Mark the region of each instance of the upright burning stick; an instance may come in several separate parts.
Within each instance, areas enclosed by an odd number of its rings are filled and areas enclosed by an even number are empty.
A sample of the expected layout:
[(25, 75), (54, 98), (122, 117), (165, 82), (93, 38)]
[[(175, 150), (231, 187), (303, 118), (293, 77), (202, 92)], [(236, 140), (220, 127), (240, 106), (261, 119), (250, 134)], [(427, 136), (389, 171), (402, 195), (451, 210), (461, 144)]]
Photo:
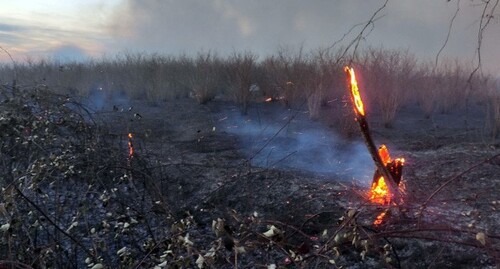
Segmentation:
[(375, 164), (377, 169), (377, 173), (384, 177), (387, 186), (390, 194), (395, 200), (399, 200), (400, 196), (401, 196), (398, 188), (398, 184), (393, 177), (389, 171), (386, 165), (379, 154), (377, 148), (374, 143), (369, 130), (368, 122), (367, 122), (363, 104), (359, 91), (355, 75), (354, 68), (346, 66), (344, 70), (347, 76), (350, 90), (350, 94), (354, 109), (357, 121), (359, 126), (366, 145), (371, 156)]

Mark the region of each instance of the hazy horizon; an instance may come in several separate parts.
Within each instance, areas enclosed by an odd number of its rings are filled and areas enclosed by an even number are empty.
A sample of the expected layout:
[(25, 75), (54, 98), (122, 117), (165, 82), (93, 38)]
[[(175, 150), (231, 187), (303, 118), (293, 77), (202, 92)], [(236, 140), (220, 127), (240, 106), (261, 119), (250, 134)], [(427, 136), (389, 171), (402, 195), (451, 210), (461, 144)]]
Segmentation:
[[(1, 0), (3, 5), (0, 11), (0, 46), (11, 54), (15, 61), (21, 62), (27, 59), (51, 58), (63, 61), (83, 60), (89, 57), (97, 58), (116, 55), (123, 52), (136, 53), (157, 53), (171, 55), (192, 55), (202, 51), (213, 51), (223, 56), (235, 51), (250, 51), (260, 56), (265, 56), (275, 53), (279, 47), (302, 48), (306, 51), (330, 46), (345, 36), (345, 40), (338, 45), (347, 45), (361, 29), (362, 25), (347, 34), (352, 27), (368, 20), (385, 1), (330, 1), (316, 0), (307, 2), (298, 0), (250, 1), (194, 0), (170, 1), (111, 0), (65, 1), (52, 0), (41, 2), (28, 0), (16, 2)], [(370, 34), (361, 42), (361, 48), (374, 47), (408, 50), (420, 59), (433, 60), (445, 42), (450, 24), (458, 6), (459, 11), (453, 25), (449, 40), (441, 55), (441, 59), (448, 57), (471, 63), (475, 62), (479, 23), (483, 6), (475, 1), (438, 1), (428, 0), (418, 1), (390, 1), (379, 15)], [(500, 76), (500, 63), (497, 59), (498, 51), (496, 44), (500, 44), (500, 21), (494, 17), (483, 37), (482, 50), (482, 65), (487, 72)], [(0, 51), (0, 62), (11, 61), (4, 51)]]

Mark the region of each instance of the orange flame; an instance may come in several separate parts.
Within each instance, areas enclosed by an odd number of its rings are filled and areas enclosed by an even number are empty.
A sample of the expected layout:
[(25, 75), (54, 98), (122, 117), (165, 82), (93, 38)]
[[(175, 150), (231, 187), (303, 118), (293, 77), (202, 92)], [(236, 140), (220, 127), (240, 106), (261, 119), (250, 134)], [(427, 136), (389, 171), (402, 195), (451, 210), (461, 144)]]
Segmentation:
[[(379, 176), (374, 182), (371, 187), (369, 194), (369, 198), (372, 203), (383, 205), (387, 205), (391, 203), (391, 199), (392, 195), (383, 176)], [(389, 151), (385, 145), (381, 145), (379, 148), (378, 153), (382, 161), (390, 171), (393, 175), (401, 177), (401, 169), (404, 164), (404, 158), (397, 158), (392, 160), (390, 156)], [(383, 211), (376, 218), (373, 223), (375, 225), (380, 225), (383, 221), (387, 214), (387, 210)], [(398, 184), (398, 188), (400, 192), (404, 192), (404, 184)]]
[(390, 155), (388, 150), (386, 146), (387, 145), (382, 144), (379, 148), (378, 152), (381, 159), (384, 164), (390, 163), (391, 161)]
[(351, 94), (353, 101), (355, 105), (355, 112), (360, 115), (363, 116), (365, 115), (363, 102), (362, 101), (358, 88), (357, 80), (356, 79), (354, 69), (347, 66), (343, 69), (349, 74), (350, 84)]
[(384, 177), (380, 176), (373, 184), (370, 190), (370, 200), (374, 203), (383, 205), (391, 203), (390, 202), (390, 197), (391, 197), (389, 189), (385, 181)]
[[(370, 191), (370, 201), (377, 204), (385, 205), (390, 203), (391, 194), (384, 177), (380, 176), (372, 185)], [(389, 152), (385, 144), (379, 147), (378, 153), (383, 163), (387, 166), (392, 162)], [(405, 159), (396, 159), (396, 163), (397, 162), (402, 164), (401, 160)]]

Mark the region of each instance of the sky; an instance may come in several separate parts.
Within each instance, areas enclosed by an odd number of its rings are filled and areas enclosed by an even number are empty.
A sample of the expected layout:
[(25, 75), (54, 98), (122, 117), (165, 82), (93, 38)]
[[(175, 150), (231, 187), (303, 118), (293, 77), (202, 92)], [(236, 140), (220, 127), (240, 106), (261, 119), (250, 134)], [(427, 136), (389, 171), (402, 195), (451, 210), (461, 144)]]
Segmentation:
[[(260, 56), (272, 55), (281, 47), (295, 49), (302, 47), (305, 51), (330, 46), (344, 36), (353, 26), (367, 21), (385, 1), (379, 0), (153, 0), (0, 0), (0, 46), (18, 62), (43, 58), (66, 60), (84, 60), (90, 57), (107, 57), (122, 53), (157, 53), (173, 55), (187, 54), (192, 55), (200, 52), (213, 51), (225, 56), (235, 51), (250, 51)], [(442, 57), (456, 57), (469, 63), (475, 59), (482, 5), (480, 0), (389, 0), (386, 7), (381, 11), (372, 31), (361, 43), (361, 47), (383, 47), (389, 49), (405, 49), (422, 59), (434, 59), (446, 39), (450, 23), (458, 6), (459, 10), (447, 45), (443, 51)], [(496, 8), (490, 24), (484, 34), (481, 53), (483, 66), (486, 71), (500, 76), (500, 7)], [(357, 26), (339, 45), (349, 43), (362, 28)], [(6, 52), (0, 50), (0, 62), (10, 61)]]

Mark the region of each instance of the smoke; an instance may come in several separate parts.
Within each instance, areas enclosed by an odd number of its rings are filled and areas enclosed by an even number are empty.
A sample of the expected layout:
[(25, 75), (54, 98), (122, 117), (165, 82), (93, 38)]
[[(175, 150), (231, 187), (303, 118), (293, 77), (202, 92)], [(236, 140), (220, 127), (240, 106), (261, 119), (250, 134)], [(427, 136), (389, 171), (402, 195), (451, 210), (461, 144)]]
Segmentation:
[[(362, 24), (345, 37), (345, 42), (338, 45), (347, 45), (384, 1), (361, 1), (357, 0), (341, 1), (263, 0), (239, 1), (206, 0), (158, 1), (124, 0), (124, 4), (110, 17), (108, 32), (115, 42), (108, 47), (116, 49), (161, 52), (172, 54), (191, 54), (206, 50), (213, 50), (223, 55), (235, 51), (251, 51), (259, 55), (273, 54), (280, 46), (293, 47), (302, 47), (306, 50), (329, 46), (340, 39), (355, 25)], [(390, 1), (373, 25), (373, 30), (360, 46), (382, 46), (389, 49), (408, 49), (414, 54), (425, 59), (433, 59), (445, 41), (458, 1), (445, 1), (424, 0), (420, 1)], [(478, 39), (477, 33), (483, 5), (479, 2), (462, 2), (447, 45), (441, 57), (458, 57), (465, 61), (471, 61), (475, 56)], [(497, 19), (492, 22), (484, 36), (483, 55), (497, 55), (497, 45), (500, 41), (500, 24)], [(498, 73), (499, 67), (495, 57), (483, 57), (483, 65), (493, 72)]]
[[(150, 1), (128, 0), (115, 15), (110, 27), (110, 33), (118, 38), (122, 45), (175, 54), (199, 52), (201, 50), (215, 50), (223, 55), (235, 51), (249, 50), (260, 55), (265, 55), (275, 52), (277, 48), (284, 45), (289, 46), (303, 46), (307, 49), (330, 45), (341, 36), (341, 32), (348, 30), (350, 22), (358, 23), (368, 17), (371, 12), (376, 9), (376, 3), (364, 3), (351, 4), (345, 1), (312, 1), (288, 0), (266, 1), (262, 0), (252, 1), (190, 0), (175, 1)], [(350, 19), (350, 13), (360, 14), (360, 19)]]
[(99, 112), (114, 111), (125, 111), (129, 109), (131, 105), (130, 99), (128, 97), (125, 92), (118, 89), (106, 89), (106, 87), (98, 83), (95, 83), (90, 90), (88, 96), (83, 103), (88, 107), (94, 111)]
[(244, 117), (237, 109), (222, 111), (218, 116), (221, 127), (225, 132), (236, 135), (239, 139), (242, 153), (249, 159), (254, 166), (279, 169), (301, 171), (326, 175), (334, 175), (338, 178), (358, 181), (364, 184), (369, 184), (374, 170), (373, 162), (363, 143), (358, 141), (354, 142), (344, 140), (336, 135), (333, 130), (318, 122), (313, 122), (308, 118), (308, 114), (301, 111), (287, 110), (267, 104), (258, 104)]

